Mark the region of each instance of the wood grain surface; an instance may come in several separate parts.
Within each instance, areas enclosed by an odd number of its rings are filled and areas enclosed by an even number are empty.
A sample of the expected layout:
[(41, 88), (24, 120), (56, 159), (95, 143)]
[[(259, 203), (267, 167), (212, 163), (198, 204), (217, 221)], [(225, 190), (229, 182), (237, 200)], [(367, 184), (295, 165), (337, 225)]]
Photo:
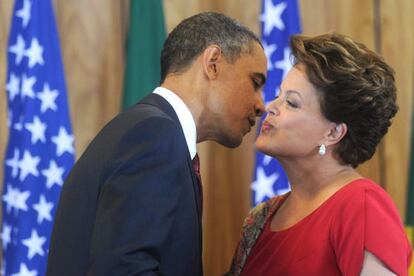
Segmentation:
[[(380, 22), (380, 50), (387, 62), (394, 67), (397, 77), (399, 112), (378, 153), (359, 169), (362, 174), (375, 180), (385, 187), (394, 200), (402, 216), (405, 212), (410, 140), (412, 128), (414, 65), (413, 1), (409, 0), (381, 0), (379, 19), (374, 16), (374, 1), (347, 0), (300, 0), (303, 34), (312, 35), (330, 31), (344, 33), (374, 49), (377, 35), (375, 28), (375, 18)], [(124, 64), (125, 35), (128, 27), (129, 1), (97, 0), (85, 1), (73, 0), (71, 1), (54, 1), (55, 12), (57, 20), (65, 69), (71, 115), (75, 138), (77, 157), (79, 157), (88, 144), (106, 122), (119, 112), (122, 91)], [(231, 150), (210, 142), (200, 144), (198, 148), (200, 155), (205, 198), (204, 215), (204, 257), (205, 275), (219, 275), (228, 269), (238, 239), (242, 221), (249, 209), (251, 200), (250, 189), (254, 159), (253, 145), (255, 134), (254, 129), (245, 139), (239, 148)], [(209, 10), (225, 13), (251, 28), (254, 32), (259, 33), (260, 0), (164, 0), (164, 10), (168, 32), (184, 18), (199, 12)], [(4, 151), (7, 141), (6, 107), (5, 89), (7, 44), (13, 0), (0, 1), (0, 160), (3, 164)], [(3, 178), (3, 166), (0, 166), (0, 177)]]

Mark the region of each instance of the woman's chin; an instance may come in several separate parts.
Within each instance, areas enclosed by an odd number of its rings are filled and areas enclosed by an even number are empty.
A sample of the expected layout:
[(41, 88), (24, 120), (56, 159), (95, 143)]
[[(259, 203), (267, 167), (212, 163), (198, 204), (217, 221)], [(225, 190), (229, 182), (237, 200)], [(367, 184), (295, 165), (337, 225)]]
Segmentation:
[(255, 149), (260, 152), (264, 153), (264, 154), (272, 156), (271, 152), (268, 146), (265, 145), (267, 144), (263, 144), (257, 141), (256, 141), (255, 145)]
[(256, 140), (255, 142), (255, 146), (256, 150), (261, 151), (265, 151), (269, 144), (269, 141), (267, 141), (266, 137), (264, 137), (260, 135), (259, 135)]

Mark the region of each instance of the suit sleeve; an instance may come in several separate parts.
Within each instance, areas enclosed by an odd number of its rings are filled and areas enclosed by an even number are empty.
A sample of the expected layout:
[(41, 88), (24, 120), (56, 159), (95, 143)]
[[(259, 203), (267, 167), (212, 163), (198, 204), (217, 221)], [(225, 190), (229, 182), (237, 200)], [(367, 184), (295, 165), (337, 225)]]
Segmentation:
[(93, 232), (88, 275), (159, 275), (160, 253), (162, 245), (167, 239), (176, 215), (176, 208), (180, 195), (184, 177), (188, 177), (189, 172), (187, 162), (188, 149), (179, 126), (168, 119), (160, 118), (152, 118), (144, 121), (127, 131), (113, 155), (105, 181), (99, 195), (98, 204)]

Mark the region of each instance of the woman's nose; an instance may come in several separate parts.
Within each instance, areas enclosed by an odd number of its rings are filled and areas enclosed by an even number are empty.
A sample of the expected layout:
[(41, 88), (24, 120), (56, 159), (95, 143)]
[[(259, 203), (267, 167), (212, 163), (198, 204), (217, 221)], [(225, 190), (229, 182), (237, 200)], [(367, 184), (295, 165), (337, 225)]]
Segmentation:
[(278, 106), (277, 103), (277, 99), (279, 98), (277, 98), (275, 99), (269, 103), (266, 107), (266, 112), (272, 115), (276, 115), (279, 114)]

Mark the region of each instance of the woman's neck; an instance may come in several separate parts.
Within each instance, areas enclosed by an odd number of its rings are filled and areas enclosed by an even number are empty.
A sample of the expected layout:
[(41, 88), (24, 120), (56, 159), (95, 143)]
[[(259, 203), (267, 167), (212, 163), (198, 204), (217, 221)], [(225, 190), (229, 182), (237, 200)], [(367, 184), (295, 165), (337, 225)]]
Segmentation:
[(325, 164), (318, 163), (306, 164), (303, 162), (283, 162), (284, 168), (288, 176), (291, 187), (291, 193), (272, 217), (271, 226), (272, 231), (281, 230), (285, 229), (295, 224), (308, 215), (316, 209), (340, 189), (352, 181), (362, 177), (350, 166), (346, 166), (338, 164), (333, 164), (336, 162), (325, 162)]
[(324, 197), (332, 194), (348, 183), (356, 179), (361, 178), (361, 176), (352, 166), (340, 164), (333, 160), (327, 160), (324, 162), (286, 162), (282, 163), (287, 174), (291, 187), (293, 197), (299, 197), (304, 201), (311, 200), (319, 197), (320, 196)]

